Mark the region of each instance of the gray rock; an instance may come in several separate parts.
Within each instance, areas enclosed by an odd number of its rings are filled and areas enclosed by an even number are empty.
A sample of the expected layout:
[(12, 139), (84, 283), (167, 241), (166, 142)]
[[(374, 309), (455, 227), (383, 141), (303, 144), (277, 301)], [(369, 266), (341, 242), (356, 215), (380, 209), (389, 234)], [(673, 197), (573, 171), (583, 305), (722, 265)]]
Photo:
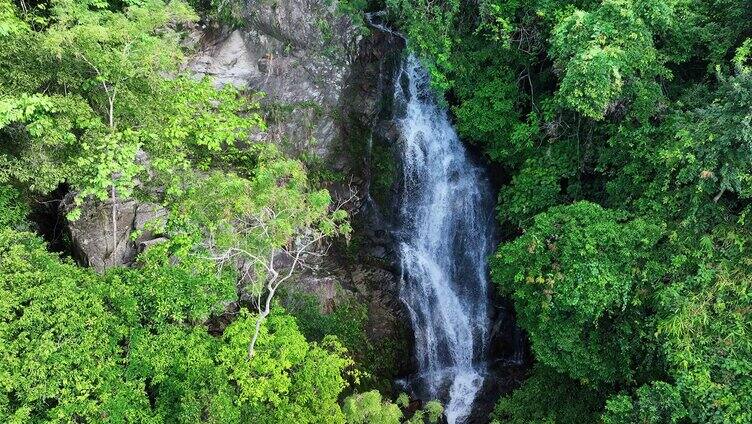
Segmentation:
[(337, 2), (326, 0), (281, 0), (277, 1), (248, 1), (243, 5), (236, 4), (236, 9), (242, 10), (243, 29), (231, 31), (226, 29), (206, 32), (199, 43), (199, 50), (187, 66), (199, 76), (207, 75), (213, 77), (218, 85), (231, 84), (266, 93), (264, 103), (268, 127), (268, 138), (281, 145), (286, 152), (295, 156), (304, 152), (324, 158), (331, 155), (334, 141), (338, 135), (336, 120), (337, 111), (346, 76), (357, 54), (361, 33), (348, 16), (337, 12)]
[(242, 87), (247, 85), (253, 78), (260, 75), (256, 63), (259, 59), (253, 57), (246, 47), (245, 41), (241, 32), (237, 30), (224, 37), (212, 42), (207, 42), (203, 49), (192, 61), (190, 67), (199, 76), (209, 75), (213, 77), (216, 84), (220, 86), (230, 84)]
[(302, 291), (306, 293), (312, 294), (316, 297), (322, 313), (331, 313), (336, 305), (337, 296), (342, 287), (335, 277), (329, 276), (317, 277), (313, 275), (305, 275), (300, 279), (296, 285)]
[[(82, 212), (78, 220), (68, 222), (74, 256), (84, 266), (89, 266), (99, 272), (115, 266), (131, 265), (140, 250), (154, 243), (155, 236), (151, 231), (145, 230), (145, 224), (151, 220), (165, 219), (167, 211), (159, 205), (148, 203), (140, 203), (134, 200), (115, 200), (115, 226), (113, 226), (113, 203), (111, 199), (103, 202), (86, 201), (80, 207)], [(74, 193), (69, 193), (61, 204), (61, 213), (66, 214), (75, 208)], [(136, 230), (137, 238), (130, 237)]]
[[(350, 197), (352, 187), (358, 192), (358, 198), (345, 206), (352, 217), (359, 248), (354, 256), (336, 243), (331, 250), (319, 252), (321, 256), (296, 273), (295, 282), (284, 287), (288, 292), (301, 291), (316, 296), (324, 313), (328, 313), (341, 302), (353, 298), (368, 307), (367, 336), (373, 341), (393, 340), (409, 346), (409, 320), (397, 295), (399, 279), (391, 234), (391, 205), (376, 205), (369, 197), (372, 176), (370, 142), (388, 152), (388, 145), (398, 134), (390, 118), (378, 118), (391, 103), (389, 96), (394, 67), (399, 60), (403, 40), (375, 31), (365, 37), (349, 17), (336, 12), (337, 0), (242, 1), (242, 28), (204, 30), (196, 52), (187, 66), (198, 76), (212, 76), (217, 85), (231, 84), (266, 93), (262, 104), (269, 130), (256, 138), (277, 143), (289, 156), (298, 157), (303, 154), (318, 157), (328, 170), (340, 172), (345, 182), (330, 182), (327, 186), (337, 203)], [(410, 358), (405, 356), (394, 370), (408, 370)]]

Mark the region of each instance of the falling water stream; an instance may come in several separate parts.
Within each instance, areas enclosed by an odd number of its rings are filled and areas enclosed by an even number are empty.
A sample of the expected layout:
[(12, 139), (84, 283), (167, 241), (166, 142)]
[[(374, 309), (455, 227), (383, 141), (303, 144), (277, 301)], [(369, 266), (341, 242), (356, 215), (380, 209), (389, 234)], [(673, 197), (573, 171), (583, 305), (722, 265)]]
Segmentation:
[(489, 302), (486, 259), (492, 250), (493, 205), (490, 185), (483, 169), (473, 163), (450, 123), (446, 110), (437, 103), (429, 84), (429, 76), (412, 54), (403, 61), (394, 87), (395, 117), (401, 133), (400, 149), (404, 180), (399, 200), (400, 212), (399, 250), (402, 268), (401, 298), (409, 311), (415, 336), (415, 350), (419, 371), (411, 384), (424, 399), (441, 399), (445, 406), (445, 413), (449, 424), (465, 422), (484, 379), (489, 327)]

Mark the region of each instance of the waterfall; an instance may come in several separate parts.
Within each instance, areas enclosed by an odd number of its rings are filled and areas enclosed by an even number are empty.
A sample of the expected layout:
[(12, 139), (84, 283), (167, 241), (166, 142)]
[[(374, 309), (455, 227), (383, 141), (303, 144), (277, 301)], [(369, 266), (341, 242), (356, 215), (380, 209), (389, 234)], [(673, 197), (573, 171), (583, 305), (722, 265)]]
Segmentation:
[(410, 315), (415, 336), (415, 349), (419, 371), (416, 382), (422, 398), (443, 400), (449, 424), (465, 422), (484, 378), (489, 330), (489, 298), (486, 260), (492, 249), (493, 207), (490, 184), (483, 169), (472, 163), (450, 122), (446, 110), (437, 103), (430, 88), (428, 75), (414, 56), (410, 55), (403, 62), (395, 82), (395, 118), (401, 132), (401, 152), (404, 178), (400, 199), (400, 228), (398, 238), (402, 272), (400, 295)]

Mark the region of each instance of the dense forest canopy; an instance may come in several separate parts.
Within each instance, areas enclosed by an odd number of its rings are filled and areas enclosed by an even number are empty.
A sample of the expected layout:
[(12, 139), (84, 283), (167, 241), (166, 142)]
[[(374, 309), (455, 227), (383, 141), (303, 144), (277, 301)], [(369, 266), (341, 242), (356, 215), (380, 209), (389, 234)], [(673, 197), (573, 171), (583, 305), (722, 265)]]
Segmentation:
[(508, 178), (499, 195), (498, 214), (507, 238), (492, 261), (492, 274), (499, 290), (513, 300), (520, 325), (528, 332), (536, 365), (524, 385), (499, 403), (494, 417), (500, 422), (658, 422), (735, 423), (752, 422), (752, 327), (750, 285), (750, 203), (752, 144), (752, 5), (746, 1), (621, 0), (577, 1), (452, 0), (441, 2), (387, 0), (409, 40), (433, 70), (436, 89), (447, 94), (461, 136), (480, 147)]
[[(386, 423), (439, 421), (443, 407), (432, 401), (416, 412), (406, 395), (394, 396), (379, 383), (376, 357), (357, 326), (364, 321), (356, 304), (324, 316), (314, 306), (292, 316), (275, 301), (299, 260), (321, 242), (352, 234), (348, 213), (308, 176), (307, 166), (258, 136), (266, 127), (258, 93), (193, 77), (182, 66), (189, 52), (182, 41), (200, 19), (238, 25), (232, 1), (94, 0), (0, 0), (0, 422)], [(449, 109), (461, 138), (481, 150), (501, 182), (497, 208), (503, 241), (491, 261), (491, 274), (498, 293), (512, 300), (518, 324), (527, 334), (534, 363), (521, 386), (499, 400), (490, 419), (499, 423), (752, 423), (752, 115), (752, 4), (747, 0), (403, 0), (367, 1), (341, 0), (337, 9), (363, 24), (362, 12), (386, 9), (389, 24), (401, 32), (429, 70), (433, 87)], [(168, 218), (149, 224), (167, 239), (140, 254), (134, 267), (116, 267), (99, 274), (49, 250), (30, 220), (31, 206), (62, 187), (75, 194), (66, 218), (75, 222), (88, 201), (116, 207), (119, 198), (159, 203), (169, 211)], [(230, 303), (242, 305), (228, 324), (212, 322)], [(278, 254), (286, 255), (288, 268), (280, 268)]]

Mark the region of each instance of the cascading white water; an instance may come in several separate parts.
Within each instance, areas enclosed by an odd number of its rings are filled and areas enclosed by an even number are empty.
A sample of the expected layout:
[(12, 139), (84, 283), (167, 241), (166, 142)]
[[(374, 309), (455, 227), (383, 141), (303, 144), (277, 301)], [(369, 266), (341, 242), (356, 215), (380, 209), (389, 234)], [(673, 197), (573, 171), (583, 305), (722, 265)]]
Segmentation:
[(400, 295), (410, 314), (415, 336), (415, 349), (420, 372), (417, 378), (423, 397), (429, 399), (442, 398), (449, 424), (465, 422), (486, 372), (485, 358), (489, 333), (489, 303), (486, 259), (492, 250), (493, 212), (490, 184), (483, 170), (471, 162), (465, 149), (450, 123), (446, 110), (438, 105), (429, 84), (429, 76), (412, 54), (403, 63), (395, 82), (395, 115), (401, 134), (401, 149), (404, 179), (400, 201), (401, 228), (398, 235), (403, 278)]

